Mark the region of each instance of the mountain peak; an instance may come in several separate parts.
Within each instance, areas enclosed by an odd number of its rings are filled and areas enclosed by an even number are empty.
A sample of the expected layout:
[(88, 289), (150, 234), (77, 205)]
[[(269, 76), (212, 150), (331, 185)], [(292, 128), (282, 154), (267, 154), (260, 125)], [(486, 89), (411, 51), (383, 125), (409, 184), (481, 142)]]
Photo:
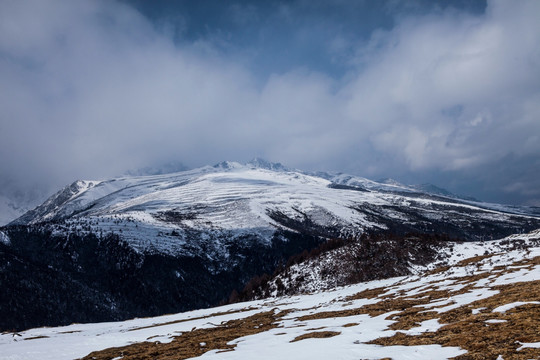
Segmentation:
[(84, 192), (100, 184), (100, 181), (94, 181), (76, 180), (59, 191), (50, 197), (41, 205), (32, 210), (29, 211), (9, 224), (14, 225), (28, 223), (35, 219), (40, 219), (41, 221), (54, 219), (53, 218), (57, 215), (58, 211), (75, 198)]
[(274, 171), (289, 171), (289, 168), (280, 163), (276, 163), (257, 157), (244, 164), (234, 161), (223, 161), (213, 166), (214, 168), (224, 170), (228, 170), (245, 168), (258, 169), (264, 169)]
[(290, 169), (278, 162), (277, 163), (271, 162), (261, 158), (256, 157), (249, 161), (249, 162), (245, 164), (252, 167), (270, 170), (277, 171), (287, 171)]

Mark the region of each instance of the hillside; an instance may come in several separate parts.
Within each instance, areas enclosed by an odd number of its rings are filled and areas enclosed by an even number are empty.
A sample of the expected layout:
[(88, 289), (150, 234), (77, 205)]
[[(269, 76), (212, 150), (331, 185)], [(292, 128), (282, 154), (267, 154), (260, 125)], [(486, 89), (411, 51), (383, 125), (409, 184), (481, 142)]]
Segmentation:
[(456, 244), (450, 266), (424, 270), (415, 275), (366, 282), (303, 295), (273, 298), (154, 318), (136, 319), (118, 323), (76, 324), (59, 328), (42, 328), (0, 335), (0, 354), (7, 359), (133, 359), (183, 359), (201, 356), (205, 359), (360, 359), (535, 359), (540, 358), (540, 232), (518, 235), (492, 242)]
[[(3, 290), (0, 294), (0, 330), (20, 330), (40, 326), (56, 326), (79, 322), (115, 321), (185, 311), (217, 305), (228, 299), (233, 290), (240, 291), (253, 277), (273, 273), (291, 257), (318, 247), (336, 238), (354, 243), (363, 243), (363, 237), (375, 234), (400, 236), (411, 233), (464, 241), (495, 239), (540, 228), (540, 221), (534, 208), (505, 206), (473, 202), (409, 187), (395, 183), (381, 183), (344, 174), (309, 173), (260, 160), (245, 164), (229, 162), (177, 173), (148, 176), (130, 176), (108, 180), (78, 181), (64, 188), (41, 205), (0, 230), (0, 280)], [(442, 241), (435, 248), (419, 239), (406, 245), (407, 250), (397, 257), (402, 246), (389, 247), (380, 242), (378, 254), (359, 261), (368, 276), (359, 276), (342, 283), (337, 276), (332, 286), (409, 274), (415, 265), (424, 265), (436, 260), (432, 253), (441, 253), (452, 242)], [(371, 268), (375, 259), (383, 270)], [(397, 261), (385, 262), (393, 256)]]
[[(195, 250), (188, 245), (189, 239), (195, 236), (216, 239), (224, 237), (238, 241), (244, 236), (256, 234), (261, 242), (269, 243), (277, 230), (308, 231), (326, 237), (347, 237), (359, 235), (367, 231), (422, 232), (443, 233), (468, 240), (479, 240), (491, 237), (496, 238), (518, 232), (530, 231), (540, 226), (536, 207), (513, 207), (462, 200), (457, 198), (402, 185), (381, 183), (345, 174), (309, 173), (286, 168), (282, 165), (257, 160), (247, 164), (227, 162), (188, 171), (164, 175), (124, 177), (100, 181), (76, 181), (48, 199), (45, 203), (16, 220), (10, 225), (27, 225), (48, 224), (53, 233), (117, 233), (132, 247), (141, 252), (181, 253), (192, 254)], [(224, 242), (214, 241), (207, 250), (209, 257), (228, 253)]]
[(367, 281), (407, 275), (420, 275), (431, 270), (451, 267), (469, 257), (480, 257), (488, 254), (509, 252), (540, 244), (540, 231), (537, 230), (525, 235), (513, 235), (499, 241), (467, 242), (453, 240), (443, 236), (420, 234), (408, 234), (399, 236), (391, 234), (379, 234), (363, 236), (356, 241), (332, 241), (310, 251), (306, 251), (289, 259), (285, 265), (277, 269), (273, 276), (254, 277), (239, 294), (235, 293), (231, 301), (260, 299), (279, 296), (304, 294)]

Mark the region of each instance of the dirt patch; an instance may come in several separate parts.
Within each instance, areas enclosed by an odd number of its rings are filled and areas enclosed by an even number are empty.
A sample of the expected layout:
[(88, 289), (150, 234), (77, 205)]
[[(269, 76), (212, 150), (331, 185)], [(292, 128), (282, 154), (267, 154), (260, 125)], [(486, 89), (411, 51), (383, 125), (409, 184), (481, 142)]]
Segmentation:
[(481, 272), (477, 274), (459, 278), (452, 278), (450, 279), (455, 280), (456, 284), (472, 283), (489, 277), (492, 275), (494, 275), (489, 272), (485, 271), (486, 272)]
[(315, 331), (324, 329), (327, 327), (321, 326), (323, 327), (311, 328), (304, 330), (306, 331)]
[(247, 309), (234, 310), (232, 311), (213, 313), (205, 316), (189, 318), (178, 320), (161, 323), (154, 324), (146, 326), (129, 329), (128, 331), (134, 331), (151, 328), (181, 323), (197, 320), (208, 318), (213, 318), (218, 316), (227, 315), (231, 314), (244, 312), (254, 310), (251, 308), (245, 308)]
[(458, 262), (455, 266), (457, 266), (461, 267), (469, 265), (473, 263), (478, 263), (483, 260), (487, 258), (494, 257), (492, 256), (499, 255), (496, 253), (492, 253), (492, 254), (476, 256), (465, 259)]
[(136, 360), (155, 359), (159, 357), (160, 360), (177, 360), (200, 356), (206, 352), (217, 349), (222, 350), (232, 350), (237, 346), (234, 344), (227, 344), (231, 341), (241, 337), (255, 334), (269, 330), (278, 327), (277, 322), (283, 318), (287, 313), (285, 312), (276, 313), (273, 311), (269, 311), (256, 314), (246, 318), (236, 320), (232, 320), (214, 328), (204, 329), (197, 329), (184, 333), (180, 336), (175, 336), (172, 342), (168, 343), (152, 342), (144, 342), (92, 352), (81, 360), (109, 360), (120, 356), (124, 360)]
[(345, 301), (349, 301), (361, 299), (371, 299), (375, 298), (384, 293), (388, 291), (388, 288), (380, 287), (379, 288), (367, 289), (345, 298)]
[(43, 335), (41, 336), (37, 336), (25, 338), (24, 340), (31, 340), (45, 338), (49, 338), (49, 336), (45, 336)]
[(359, 308), (351, 309), (347, 310), (333, 311), (321, 312), (308, 315), (302, 316), (297, 319), (300, 321), (304, 321), (321, 319), (325, 319), (339, 317), (343, 317), (354, 316), (362, 314), (368, 314), (368, 311), (363, 307)]
[(540, 265), (540, 256), (538, 256), (531, 259), (524, 259), (516, 262), (511, 265), (512, 266), (529, 266)]
[(450, 269), (450, 266), (441, 266), (426, 272), (426, 275), (432, 275), (444, 272)]
[(398, 321), (390, 327), (396, 329), (407, 329), (417, 325), (417, 319), (421, 321), (433, 318), (433, 313), (438, 314), (435, 312), (420, 313), (427, 310), (420, 305), (426, 305), (434, 301), (441, 299), (445, 299), (451, 296), (467, 292), (471, 287), (465, 287), (457, 291), (452, 292), (447, 290), (436, 290), (429, 288), (422, 292), (410, 297), (404, 297), (388, 298), (372, 304), (368, 304), (358, 308), (344, 310), (321, 312), (303, 316), (297, 320), (302, 321), (340, 317), (346, 317), (366, 314), (373, 317), (392, 312), (398, 312), (398, 314), (390, 315), (387, 319)]
[(341, 334), (341, 332), (331, 331), (321, 331), (319, 332), (313, 332), (301, 335), (290, 341), (290, 342), (294, 342), (310, 338), (328, 338), (336, 336), (340, 334)]

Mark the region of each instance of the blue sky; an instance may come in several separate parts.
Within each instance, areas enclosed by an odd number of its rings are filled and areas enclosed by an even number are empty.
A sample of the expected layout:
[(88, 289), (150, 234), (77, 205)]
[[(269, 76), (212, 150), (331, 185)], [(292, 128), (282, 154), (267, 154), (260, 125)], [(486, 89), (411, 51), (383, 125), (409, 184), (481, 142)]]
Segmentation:
[(73, 180), (111, 177), (132, 169), (175, 161), (194, 167), (226, 160), (246, 161), (257, 156), (303, 169), (341, 171), (376, 179), (390, 177), (406, 183), (433, 183), (456, 193), (502, 203), (540, 205), (540, 39), (540, 2), (533, 0), (507, 1), (306, 1), (122, 1), (0, 0), (0, 197), (23, 198), (31, 192), (50, 193)]

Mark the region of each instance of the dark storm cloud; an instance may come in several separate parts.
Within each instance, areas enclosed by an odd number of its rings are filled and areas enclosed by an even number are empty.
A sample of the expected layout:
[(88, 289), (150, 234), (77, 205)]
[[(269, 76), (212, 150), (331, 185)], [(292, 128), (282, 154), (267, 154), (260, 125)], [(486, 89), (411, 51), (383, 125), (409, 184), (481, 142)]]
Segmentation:
[[(257, 155), (302, 168), (343, 170), (370, 177), (392, 176), (422, 182), (421, 176), (437, 179), (450, 174), (456, 182), (445, 181), (454, 191), (467, 188), (462, 181), (480, 169), (487, 174), (469, 193), (493, 187), (505, 195), (498, 198), (494, 189), (489, 199), (536, 203), (540, 197), (528, 188), (538, 177), (538, 165), (532, 165), (540, 152), (540, 27), (536, 18), (540, 8), (539, 1), (489, 2), (486, 7), (442, 6), (428, 6), (422, 0), (407, 7), (401, 2), (385, 2), (377, 9), (370, 8), (382, 2), (338, 2), (331, 8), (324, 2), (273, 2), (262, 7), (251, 1), (222, 6), (204, 21), (200, 19), (205, 10), (181, 9), (166, 16), (139, 8), (130, 2), (92, 1), (5, 1), (0, 4), (0, 181), (3, 195), (17, 187), (23, 189), (40, 184), (49, 191), (78, 178), (97, 178), (119, 174), (126, 170), (178, 159), (193, 167), (226, 159), (246, 160)], [(354, 16), (348, 14), (378, 19), (378, 23), (357, 25)], [(505, 174), (495, 182), (489, 174)]]

